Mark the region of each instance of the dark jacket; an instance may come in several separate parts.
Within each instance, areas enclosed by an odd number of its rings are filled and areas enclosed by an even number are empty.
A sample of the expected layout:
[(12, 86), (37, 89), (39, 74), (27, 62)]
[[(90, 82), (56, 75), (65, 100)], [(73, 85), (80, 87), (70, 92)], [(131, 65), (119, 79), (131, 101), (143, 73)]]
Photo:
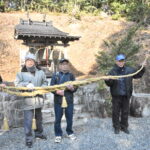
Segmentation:
[[(58, 73), (54, 73), (52, 77), (51, 84), (51, 85), (55, 85), (62, 84), (68, 81), (75, 81), (75, 78), (73, 74), (68, 72), (66, 73), (60, 72), (56, 72)], [(64, 92), (64, 96), (66, 97), (67, 104), (73, 104), (73, 93), (78, 89), (76, 88), (75, 87), (74, 91), (67, 90), (67, 88)], [(53, 92), (54, 94), (54, 103), (57, 104), (61, 104), (62, 102), (62, 96), (61, 96), (57, 94), (55, 93), (57, 92)]]
[[(132, 81), (134, 77), (134, 79), (140, 78), (142, 77), (145, 71), (145, 68), (143, 68), (139, 73), (131, 77), (123, 78), (124, 82), (124, 84), (120, 83), (121, 80), (120, 79), (116, 80), (111, 80), (113, 79), (107, 80), (105, 80), (106, 85), (110, 87), (110, 91), (112, 96), (120, 96), (120, 92), (121, 93), (123, 92), (120, 90), (125, 89), (125, 93), (127, 94), (124, 94), (130, 98), (132, 94), (133, 89), (133, 85)], [(119, 70), (120, 68), (120, 66), (119, 68), (116, 64), (108, 74), (109, 75), (117, 76), (118, 75), (124, 75), (131, 74), (137, 71), (139, 69), (137, 69), (130, 67), (124, 66), (123, 69), (124, 69), (123, 72), (125, 73), (121, 74)], [(119, 87), (122, 85), (126, 87), (124, 88), (125, 87), (121, 88)]]
[(1, 75), (0, 78), (0, 83), (1, 85), (3, 81)]

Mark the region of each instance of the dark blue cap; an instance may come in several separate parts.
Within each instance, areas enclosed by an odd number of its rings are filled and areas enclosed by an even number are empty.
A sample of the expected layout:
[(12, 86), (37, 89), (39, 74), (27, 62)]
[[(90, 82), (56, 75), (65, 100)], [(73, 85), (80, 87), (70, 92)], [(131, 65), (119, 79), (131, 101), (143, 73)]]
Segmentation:
[(116, 57), (117, 62), (118, 61), (123, 60), (125, 60), (125, 58), (126, 58), (124, 54), (118, 54)]
[(69, 60), (64, 58), (59, 61), (60, 64), (64, 62), (70, 63), (69, 62)]

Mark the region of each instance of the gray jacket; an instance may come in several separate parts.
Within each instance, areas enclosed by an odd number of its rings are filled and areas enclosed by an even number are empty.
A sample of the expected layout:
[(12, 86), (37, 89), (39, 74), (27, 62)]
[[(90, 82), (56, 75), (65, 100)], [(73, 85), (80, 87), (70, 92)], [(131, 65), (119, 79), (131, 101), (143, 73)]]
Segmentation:
[[(29, 72), (21, 72), (17, 73), (16, 79), (15, 82), (15, 86), (20, 87), (25, 87), (30, 83), (31, 83), (36, 87), (42, 87), (47, 86), (47, 82), (45, 73), (41, 70), (36, 69), (35, 75), (34, 75)], [(44, 101), (43, 96), (37, 96), (33, 97), (23, 97), (21, 98), (22, 102), (22, 109), (27, 110), (35, 109), (36, 108), (40, 108), (44, 105)]]

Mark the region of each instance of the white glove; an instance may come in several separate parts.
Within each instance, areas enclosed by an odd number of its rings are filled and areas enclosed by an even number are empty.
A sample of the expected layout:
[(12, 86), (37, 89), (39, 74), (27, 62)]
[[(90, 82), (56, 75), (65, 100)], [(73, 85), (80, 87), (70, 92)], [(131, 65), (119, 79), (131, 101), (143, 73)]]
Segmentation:
[(34, 88), (34, 85), (31, 83), (30, 82), (27, 86), (27, 88), (32, 89)]

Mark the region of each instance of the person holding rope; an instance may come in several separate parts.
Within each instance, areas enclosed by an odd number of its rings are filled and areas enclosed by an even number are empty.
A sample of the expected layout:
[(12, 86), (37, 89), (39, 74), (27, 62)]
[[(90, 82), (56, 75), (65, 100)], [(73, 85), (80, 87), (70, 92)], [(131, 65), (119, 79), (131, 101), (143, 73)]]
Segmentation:
[[(141, 78), (143, 75), (145, 71), (145, 67), (143, 67), (143, 69), (137, 74), (131, 77), (124, 78), (120, 78), (117, 80), (113, 80), (111, 79), (105, 80), (106, 85), (110, 87), (110, 91), (112, 96), (112, 121), (114, 129), (114, 133), (117, 134), (119, 134), (120, 130), (121, 130), (127, 134), (129, 134), (128, 125), (129, 104), (129, 103), (133, 88), (132, 78), (133, 79)], [(126, 58), (124, 54), (118, 54), (116, 57), (116, 63), (109, 73), (107, 74), (112, 76), (125, 75), (131, 74), (137, 71), (135, 70), (137, 69), (130, 67), (126, 66), (125, 63)], [(141, 65), (145, 66), (146, 64), (146, 62), (145, 62)]]
[[(33, 144), (32, 127), (32, 120), (34, 116), (36, 120), (35, 125), (36, 123), (36, 129), (34, 130), (35, 134), (35, 138), (38, 138), (46, 140), (48, 138), (44, 135), (43, 131), (42, 120), (42, 113), (41, 111), (42, 107), (44, 104), (43, 96), (39, 95), (35, 96), (29, 96), (23, 97), (24, 101), (23, 99), (24, 106), (23, 104), (24, 116), (24, 128), (26, 140), (26, 146), (30, 148), (31, 148)], [(45, 74), (37, 65), (36, 67), (35, 57), (36, 56), (30, 53), (25, 57), (25, 64), (22, 68), (21, 72), (17, 73), (15, 84), (18, 87), (26, 87), (30, 89), (28, 90), (32, 92), (34, 87), (42, 87), (47, 86), (47, 82)]]
[[(67, 125), (66, 131), (68, 135), (68, 136), (71, 140), (75, 140), (76, 138), (76, 137), (73, 132), (72, 128), (73, 120), (73, 106), (74, 108), (73, 101), (73, 93), (78, 89), (71, 85), (68, 85), (65, 90), (57, 90), (56, 92), (52, 92), (54, 93), (54, 102), (55, 120), (54, 126), (55, 136), (55, 141), (56, 143), (60, 143), (62, 139), (62, 136), (61, 121), (63, 114), (63, 109), (65, 114)], [(60, 71), (56, 73), (52, 76), (51, 85), (54, 86), (52, 85), (62, 84), (68, 81), (74, 81), (75, 79), (75, 78), (73, 74), (69, 72), (69, 60), (65, 59), (61, 59), (59, 63), (59, 67)], [(66, 107), (63, 107), (64, 100), (66, 100)]]
[(0, 76), (0, 83), (1, 85), (3, 81), (1, 75)]
[(0, 74), (0, 87), (5, 87), (6, 85), (3, 81), (2, 77), (1, 76)]

